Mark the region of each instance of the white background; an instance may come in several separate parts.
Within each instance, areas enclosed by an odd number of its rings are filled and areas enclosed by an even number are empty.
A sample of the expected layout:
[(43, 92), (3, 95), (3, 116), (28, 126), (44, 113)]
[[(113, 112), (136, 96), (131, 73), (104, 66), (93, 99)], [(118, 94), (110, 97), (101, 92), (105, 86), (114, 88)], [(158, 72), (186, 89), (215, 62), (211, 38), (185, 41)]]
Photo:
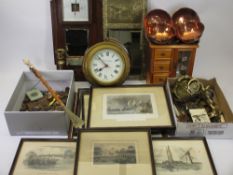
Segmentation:
[[(27, 70), (27, 67), (22, 63), (22, 59), (27, 57), (40, 69), (55, 69), (53, 55), (52, 35), (50, 9), (50, 0), (0, 0), (0, 90), (0, 137), (1, 141), (0, 148), (0, 175), (4, 175), (8, 173), (16, 151), (20, 137), (11, 137), (8, 132), (3, 112), (8, 101), (23, 70)], [(233, 28), (233, 1), (231, 0), (166, 0), (148, 0), (148, 9), (160, 8), (165, 10), (172, 15), (175, 11), (182, 7), (192, 7), (198, 14), (205, 26), (205, 30), (201, 39), (197, 52), (193, 75), (197, 77), (210, 78), (216, 77), (218, 82), (224, 93), (230, 105), (233, 110), (233, 95), (232, 91), (233, 81), (232, 74), (233, 76), (233, 36), (232, 32)], [(233, 175), (233, 140), (208, 140), (209, 145), (217, 170), (220, 175)]]

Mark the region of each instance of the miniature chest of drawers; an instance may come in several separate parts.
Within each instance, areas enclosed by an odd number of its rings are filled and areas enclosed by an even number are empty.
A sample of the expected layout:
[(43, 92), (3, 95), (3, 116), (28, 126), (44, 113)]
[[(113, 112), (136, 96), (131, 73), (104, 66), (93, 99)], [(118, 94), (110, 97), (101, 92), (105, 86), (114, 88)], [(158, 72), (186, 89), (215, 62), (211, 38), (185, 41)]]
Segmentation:
[(191, 76), (192, 74), (195, 57), (197, 47), (199, 46), (195, 44), (185, 45), (156, 45), (149, 43), (148, 42), (147, 49), (148, 49), (147, 54), (147, 61), (148, 59), (147, 66), (146, 74), (147, 83), (154, 84), (160, 84), (165, 82), (168, 76), (169, 77), (173, 77), (187, 74)]

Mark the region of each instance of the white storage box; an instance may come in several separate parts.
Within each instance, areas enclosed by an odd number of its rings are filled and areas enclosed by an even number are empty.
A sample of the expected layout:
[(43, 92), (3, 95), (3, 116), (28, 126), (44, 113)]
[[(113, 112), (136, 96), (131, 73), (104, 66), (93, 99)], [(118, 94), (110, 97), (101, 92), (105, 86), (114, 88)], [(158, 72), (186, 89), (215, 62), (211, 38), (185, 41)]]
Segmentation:
[[(178, 136), (205, 136), (208, 138), (223, 138), (221, 139), (233, 138), (233, 115), (231, 110), (228, 104), (222, 91), (217, 83), (216, 79), (204, 80), (206, 79), (198, 79), (205, 85), (210, 85), (214, 90), (217, 98), (218, 104), (220, 108), (224, 115), (225, 122), (223, 123), (195, 123), (181, 122), (177, 121), (177, 118), (173, 109), (173, 115), (175, 119), (176, 126), (176, 130), (175, 135)], [(168, 79), (166, 83), (166, 90), (168, 91), (169, 99), (170, 99), (172, 104), (173, 104), (172, 96), (170, 86), (171, 88), (174, 84), (176, 80), (176, 78), (168, 78)]]
[[(15, 89), (11, 97), (5, 110), (5, 116), (9, 131), (11, 135), (67, 135), (68, 130), (69, 126), (69, 120), (64, 112), (65, 111), (20, 111), (21, 106), (25, 96), (26, 92), (36, 86), (36, 88), (42, 91), (47, 91), (47, 90), (35, 75), (31, 72), (23, 72)], [(66, 105), (71, 110), (73, 106), (74, 96), (74, 76), (73, 71), (65, 70), (56, 70), (54, 71), (42, 71), (41, 73), (44, 77), (49, 83), (56, 91), (64, 91), (66, 87), (69, 87), (69, 92), (67, 100)]]

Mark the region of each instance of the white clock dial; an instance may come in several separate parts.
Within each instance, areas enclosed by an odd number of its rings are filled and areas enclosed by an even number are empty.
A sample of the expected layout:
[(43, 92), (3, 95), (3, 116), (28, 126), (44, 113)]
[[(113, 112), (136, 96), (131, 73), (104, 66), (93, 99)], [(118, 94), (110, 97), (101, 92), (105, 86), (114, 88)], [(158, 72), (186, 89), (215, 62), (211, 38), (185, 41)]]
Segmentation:
[(82, 22), (89, 21), (89, 10), (88, 5), (89, 5), (88, 1), (90, 0), (64, 0), (62, 1), (63, 3), (63, 21), (68, 21), (73, 22), (77, 21)]
[(116, 80), (120, 77), (121, 77), (124, 71), (124, 67), (125, 67), (124, 63), (120, 55), (115, 51), (111, 49), (103, 49), (101, 50), (100, 50), (94, 54), (90, 63), (91, 65), (91, 74), (98, 80), (104, 82), (108, 82)]

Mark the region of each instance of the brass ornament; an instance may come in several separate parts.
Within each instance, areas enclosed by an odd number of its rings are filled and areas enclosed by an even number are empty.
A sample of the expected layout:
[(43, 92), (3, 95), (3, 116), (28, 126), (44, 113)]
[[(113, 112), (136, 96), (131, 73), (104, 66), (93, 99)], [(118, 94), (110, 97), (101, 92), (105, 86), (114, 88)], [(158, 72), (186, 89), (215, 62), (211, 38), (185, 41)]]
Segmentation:
[(66, 54), (65, 49), (61, 48), (60, 48), (58, 49), (57, 49), (55, 53), (56, 53), (57, 61), (57, 68), (62, 70), (62, 68), (63, 70), (66, 64)]
[(213, 88), (208, 85), (205, 85), (197, 79), (191, 77), (187, 75), (178, 78), (172, 88), (172, 92), (173, 98), (175, 105), (175, 111), (180, 122), (181, 121), (185, 122), (189, 122), (191, 121), (190, 110), (197, 109), (205, 109), (211, 122), (224, 122), (223, 114), (218, 105), (217, 102), (216, 96)]

